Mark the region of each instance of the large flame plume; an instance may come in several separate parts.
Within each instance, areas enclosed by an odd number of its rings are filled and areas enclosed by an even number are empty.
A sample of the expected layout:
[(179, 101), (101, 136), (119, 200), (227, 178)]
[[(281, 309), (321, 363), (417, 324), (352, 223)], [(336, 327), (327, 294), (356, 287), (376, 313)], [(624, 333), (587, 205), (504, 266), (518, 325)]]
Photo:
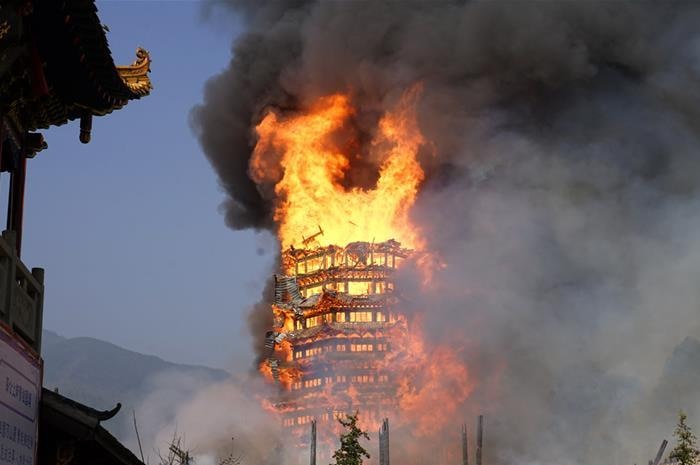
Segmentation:
[[(279, 230), (279, 238), (284, 249), (297, 244), (319, 224), (323, 229), (323, 241), (329, 244), (345, 244), (360, 240), (383, 240), (394, 239), (411, 248), (420, 248), (423, 244), (419, 231), (409, 220), (409, 214), (424, 174), (416, 156), (424, 139), (416, 123), (416, 103), (421, 87), (417, 85), (405, 94), (394, 110), (386, 114), (379, 123), (378, 131), (371, 145), (380, 163), (378, 181), (373, 189), (346, 188), (340, 183), (350, 166), (351, 156), (334, 145), (331, 136), (348, 123), (354, 111), (348, 96), (338, 94), (322, 98), (307, 113), (286, 116), (270, 111), (256, 128), (258, 139), (250, 164), (251, 175), (256, 182), (276, 181), (275, 189), (278, 199), (274, 214)], [(271, 150), (282, 154), (278, 164), (267, 156)]]

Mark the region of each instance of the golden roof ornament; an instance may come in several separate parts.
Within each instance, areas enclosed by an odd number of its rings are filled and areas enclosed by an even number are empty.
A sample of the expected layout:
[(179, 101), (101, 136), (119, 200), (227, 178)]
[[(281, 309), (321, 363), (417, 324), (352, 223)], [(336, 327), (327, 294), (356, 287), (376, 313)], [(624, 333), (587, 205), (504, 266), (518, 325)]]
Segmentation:
[(145, 48), (138, 47), (136, 50), (136, 59), (131, 65), (125, 66), (115, 66), (122, 80), (132, 92), (140, 96), (144, 96), (148, 94), (153, 87), (148, 75), (150, 71), (150, 65), (151, 61), (149, 52)]

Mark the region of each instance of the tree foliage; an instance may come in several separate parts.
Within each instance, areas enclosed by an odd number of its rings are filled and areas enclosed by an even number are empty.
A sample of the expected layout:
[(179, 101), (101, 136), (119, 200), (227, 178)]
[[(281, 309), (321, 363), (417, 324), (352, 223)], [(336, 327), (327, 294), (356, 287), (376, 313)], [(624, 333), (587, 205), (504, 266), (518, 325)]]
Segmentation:
[(347, 414), (345, 419), (338, 417), (337, 419), (341, 425), (345, 428), (345, 432), (340, 435), (340, 448), (334, 452), (333, 457), (335, 461), (335, 465), (362, 465), (364, 458), (371, 458), (366, 449), (360, 443), (360, 439), (363, 438), (369, 440), (369, 436), (367, 432), (363, 431), (357, 426), (358, 418), (358, 411), (353, 415)]
[(700, 452), (697, 448), (696, 443), (697, 439), (691, 429), (686, 423), (687, 416), (683, 411), (679, 411), (679, 420), (674, 435), (677, 439), (677, 444), (669, 456), (671, 460), (676, 461), (682, 465), (694, 465), (698, 464), (700, 456)]

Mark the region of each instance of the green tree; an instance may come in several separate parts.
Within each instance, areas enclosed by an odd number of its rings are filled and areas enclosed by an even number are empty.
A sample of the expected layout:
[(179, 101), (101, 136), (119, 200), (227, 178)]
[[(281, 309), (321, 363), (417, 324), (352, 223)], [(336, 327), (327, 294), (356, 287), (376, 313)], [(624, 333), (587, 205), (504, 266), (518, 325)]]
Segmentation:
[(362, 465), (364, 458), (371, 458), (366, 449), (360, 443), (360, 438), (370, 439), (368, 434), (357, 426), (358, 416), (358, 411), (353, 415), (347, 414), (345, 419), (336, 417), (340, 424), (345, 428), (345, 432), (340, 435), (340, 448), (334, 452), (333, 457), (335, 461), (335, 465)]
[(683, 411), (679, 411), (679, 420), (674, 435), (677, 439), (677, 444), (669, 456), (670, 459), (678, 462), (682, 465), (696, 465), (700, 456), (700, 452), (696, 446), (696, 438), (691, 429), (686, 423), (687, 416)]

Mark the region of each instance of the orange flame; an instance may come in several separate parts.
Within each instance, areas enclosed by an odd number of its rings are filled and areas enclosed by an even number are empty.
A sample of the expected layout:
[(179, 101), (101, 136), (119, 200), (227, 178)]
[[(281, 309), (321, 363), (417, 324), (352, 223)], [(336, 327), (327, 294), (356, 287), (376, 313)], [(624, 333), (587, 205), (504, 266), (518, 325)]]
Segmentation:
[[(370, 156), (378, 165), (378, 178), (373, 189), (347, 188), (343, 184), (355, 155), (346, 148), (341, 149), (334, 135), (347, 127), (355, 113), (348, 96), (334, 95), (323, 98), (302, 114), (286, 115), (269, 111), (256, 128), (258, 140), (250, 162), (250, 175), (258, 183), (274, 183), (277, 198), (274, 214), (282, 249), (286, 250), (302, 242), (307, 246), (309, 234), (323, 231), (317, 240), (340, 246), (357, 241), (383, 242), (393, 238), (410, 249), (422, 250), (415, 263), (424, 275), (424, 287), (432, 278), (434, 271), (446, 266), (440, 259), (425, 251), (425, 242), (420, 228), (411, 222), (410, 211), (425, 175), (417, 157), (424, 140), (417, 123), (416, 104), (422, 87), (414, 86), (399, 101), (395, 107), (381, 118), (371, 145)], [(372, 393), (372, 409), (363, 410), (361, 418), (365, 428), (374, 429), (388, 409), (397, 408), (395, 425), (413, 425), (412, 431), (419, 436), (429, 435), (447, 424), (473, 390), (473, 382), (465, 366), (459, 359), (459, 350), (445, 346), (426, 347), (419, 317), (410, 322), (399, 313), (382, 331), (397, 349), (388, 351), (376, 363), (377, 375), (360, 381), (364, 393), (369, 383), (378, 386)], [(331, 351), (306, 354), (295, 360), (293, 346), (286, 340), (276, 345), (275, 358), (280, 361), (276, 375), (287, 396), (311, 405), (358, 406), (364, 403), (351, 376), (330, 377), (322, 374), (315, 375), (319, 384), (303, 385), (304, 371), (336, 360)], [(295, 331), (294, 314), (273, 305), (276, 332), (290, 333)], [(296, 411), (292, 402), (271, 409), (291, 415)], [(264, 362), (259, 369), (269, 379), (273, 378), (272, 369)], [(299, 412), (296, 425), (306, 425), (308, 413)], [(398, 392), (381, 392), (382, 386), (393, 386)], [(366, 341), (368, 335), (346, 336)], [(284, 266), (290, 274), (294, 266)]]
[[(379, 130), (371, 145), (380, 161), (378, 181), (373, 189), (345, 188), (340, 184), (350, 166), (350, 157), (338, 149), (331, 139), (332, 134), (346, 125), (354, 112), (348, 98), (343, 95), (333, 95), (321, 99), (308, 113), (286, 117), (270, 111), (256, 128), (259, 139), (252, 155), (250, 166), (251, 175), (256, 182), (276, 182), (275, 191), (280, 200), (276, 206), (274, 217), (279, 226), (279, 236), (283, 249), (300, 242), (304, 236), (314, 232), (317, 224), (323, 231), (323, 240), (329, 244), (345, 244), (360, 240), (384, 241), (392, 238), (413, 249), (422, 248), (423, 241), (418, 230), (409, 220), (409, 211), (414, 202), (419, 185), (425, 177), (417, 158), (418, 150), (424, 141), (416, 120), (416, 102), (421, 86), (416, 86), (403, 96), (394, 110), (385, 115), (379, 122)], [(280, 164), (270, 162), (270, 151), (281, 154)]]
[(284, 331), (289, 332), (294, 330), (294, 319), (292, 315), (276, 306), (273, 305), (272, 307), (274, 318), (276, 323), (275, 326)]

